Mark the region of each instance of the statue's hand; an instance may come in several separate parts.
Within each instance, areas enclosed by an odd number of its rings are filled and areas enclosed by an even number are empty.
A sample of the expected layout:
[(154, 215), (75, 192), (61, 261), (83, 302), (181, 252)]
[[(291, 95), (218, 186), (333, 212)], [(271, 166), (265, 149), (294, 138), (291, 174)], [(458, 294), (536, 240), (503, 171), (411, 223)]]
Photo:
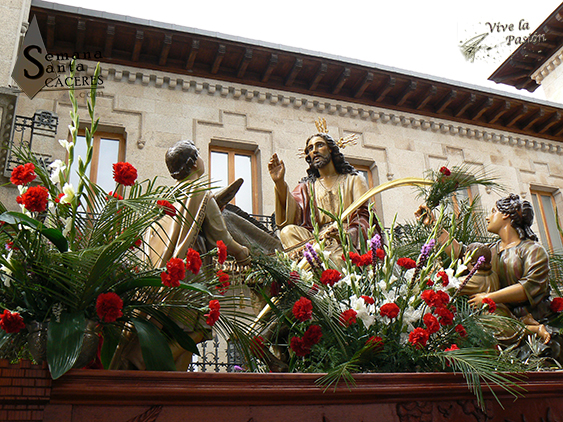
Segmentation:
[(415, 211), (414, 215), (418, 221), (422, 222), (422, 224), (426, 226), (430, 226), (432, 224), (436, 221), (431, 209), (427, 206), (427, 205), (423, 204), (418, 207), (417, 211)]
[(472, 296), (471, 297), (468, 302), (471, 306), (475, 308), (479, 308), (482, 306), (482, 302), (485, 297), (486, 297), (486, 293), (479, 293)]
[(278, 158), (277, 154), (274, 153), (270, 160), (268, 164), (268, 168), (270, 175), (272, 179), (276, 184), (284, 182), (285, 172), (285, 166), (282, 160)]
[(321, 239), (325, 239), (334, 238), (338, 239), (339, 237), (339, 233), (337, 225), (333, 222), (327, 226), (321, 231), (320, 236)]

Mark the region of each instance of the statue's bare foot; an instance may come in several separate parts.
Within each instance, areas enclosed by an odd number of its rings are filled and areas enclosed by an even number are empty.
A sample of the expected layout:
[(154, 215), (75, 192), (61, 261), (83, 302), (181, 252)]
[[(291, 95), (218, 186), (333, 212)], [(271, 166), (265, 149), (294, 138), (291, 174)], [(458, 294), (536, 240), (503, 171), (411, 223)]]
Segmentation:
[(240, 249), (234, 256), (236, 260), (239, 265), (249, 265), (251, 260), (249, 249), (246, 247), (241, 245)]
[(538, 329), (537, 335), (543, 340), (544, 344), (548, 344), (551, 339), (551, 335), (546, 328), (545, 325), (541, 324)]

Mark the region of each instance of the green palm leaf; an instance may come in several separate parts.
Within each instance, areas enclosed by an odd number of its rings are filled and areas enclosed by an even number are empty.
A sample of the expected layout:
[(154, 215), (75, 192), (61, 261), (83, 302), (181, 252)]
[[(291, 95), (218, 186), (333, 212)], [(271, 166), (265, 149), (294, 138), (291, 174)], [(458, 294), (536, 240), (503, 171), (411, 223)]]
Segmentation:
[(164, 371), (175, 371), (176, 369), (172, 353), (168, 344), (167, 340), (158, 328), (153, 324), (139, 318), (133, 318), (132, 320), (138, 335), (143, 357), (147, 370)]
[(49, 323), (47, 345), (47, 360), (51, 374), (53, 379), (57, 379), (73, 367), (81, 351), (86, 323), (83, 313), (78, 312), (73, 314), (62, 313), (60, 317), (60, 322), (53, 320)]

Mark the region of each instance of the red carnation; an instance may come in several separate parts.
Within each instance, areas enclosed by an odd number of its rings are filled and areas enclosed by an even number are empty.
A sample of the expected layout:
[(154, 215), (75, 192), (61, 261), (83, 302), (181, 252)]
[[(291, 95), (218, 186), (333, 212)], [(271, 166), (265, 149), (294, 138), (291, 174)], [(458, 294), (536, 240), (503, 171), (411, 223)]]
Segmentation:
[(356, 315), (357, 317), (357, 313), (354, 309), (349, 309), (342, 312), (339, 319), (340, 319), (340, 324), (346, 327), (348, 327), (353, 324), (357, 323)]
[(430, 289), (426, 289), (421, 295), (422, 298), (426, 303), (429, 307), (442, 307), (449, 303), (450, 299), (449, 295), (443, 291), (435, 291)]
[(310, 348), (311, 346), (319, 343), (322, 336), (322, 330), (320, 326), (316, 325), (311, 325), (306, 331), (303, 336), (302, 340), (305, 346)]
[(137, 177), (137, 172), (136, 168), (129, 163), (125, 162), (119, 162), (114, 164), (113, 165), (113, 176), (116, 183), (121, 184), (127, 186), (131, 186), (134, 184)]
[(445, 349), (445, 350), (443, 351), (448, 352), (456, 350), (460, 350), (458, 346), (456, 344), (452, 344), (450, 347)]
[(226, 293), (230, 285), (229, 279), (229, 275), (222, 270), (218, 270), (217, 275), (220, 285), (216, 286), (216, 288), (221, 295), (227, 294)]
[(264, 357), (265, 351), (264, 338), (261, 336), (255, 336), (251, 341), (249, 347), (250, 345), (250, 350), (252, 354), (260, 358)]
[(15, 185), (25, 185), (33, 181), (37, 177), (34, 171), (35, 167), (33, 163), (26, 163), (26, 164), (15, 167), (12, 172), (10, 179), (11, 183)]
[(21, 201), (20, 203), (28, 210), (32, 212), (42, 212), (46, 210), (49, 195), (48, 191), (45, 187), (41, 186), (37, 186), (28, 188), (26, 192), (19, 197)]
[(369, 304), (374, 304), (375, 302), (375, 301), (372, 297), (364, 295), (361, 296), (361, 297), (364, 301), (364, 303)]
[(208, 326), (213, 326), (219, 318), (220, 316), (220, 304), (218, 300), (211, 300), (209, 303), (209, 309), (210, 309), (209, 313), (205, 314), (207, 318), (206, 322)]
[(435, 306), (439, 307), (440, 306), (444, 306), (450, 302), (450, 296), (445, 292), (441, 290), (440, 290), (436, 292), (435, 299)]
[(0, 316), (0, 327), (7, 333), (18, 333), (21, 329), (25, 328), (25, 324), (23, 320), (19, 313), (15, 312), (11, 312), (6, 308)]
[(441, 173), (445, 176), (449, 176), (451, 175), (451, 171), (447, 168), (448, 167), (442, 166), (439, 171)]
[(218, 259), (219, 264), (223, 264), (226, 260), (227, 256), (227, 248), (225, 244), (222, 240), (218, 240), (220, 241), (217, 241)]
[(429, 338), (429, 333), (424, 329), (419, 327), (410, 332), (409, 337), (409, 342), (414, 346), (419, 349), (425, 347), (427, 342)]
[(371, 336), (366, 342), (366, 346), (368, 346), (371, 350), (378, 351), (382, 350), (384, 348), (384, 344), (382, 338), (378, 336)]
[(293, 314), (297, 320), (303, 322), (308, 320), (312, 318), (312, 311), (313, 309), (311, 300), (305, 297), (301, 297), (298, 301), (296, 301), (292, 309)]
[(119, 194), (116, 192), (110, 191), (107, 196), (106, 199), (108, 200), (112, 197), (118, 200), (123, 200), (123, 197)]
[(273, 281), (270, 287), (270, 296), (273, 297), (279, 295), (280, 291), (281, 291), (280, 288), (279, 283), (278, 283), (275, 281)]
[(185, 265), (182, 259), (178, 258), (171, 258), (166, 265), (167, 271), (171, 278), (178, 280), (183, 280), (185, 277)]
[(175, 208), (169, 201), (165, 200), (158, 200), (157, 202), (157, 206), (162, 209), (164, 210), (165, 214), (173, 217), (177, 214), (175, 213), (177, 212)]
[(463, 338), (467, 336), (467, 332), (465, 328), (460, 324), (459, 324), (455, 327), (455, 331)]
[(332, 286), (342, 278), (342, 277), (341, 273), (337, 270), (333, 269), (328, 269), (323, 271), (321, 275), (320, 282), (325, 285)]
[(110, 292), (108, 293), (100, 294), (97, 299), (96, 304), (96, 308), (97, 314), (101, 321), (110, 323), (115, 321), (119, 318), (123, 316), (122, 310), (123, 306), (123, 302), (121, 298), (116, 293)]
[(357, 253), (353, 252), (349, 252), (349, 256), (353, 264), (360, 267), (370, 265), (372, 262), (372, 253), (371, 249), (368, 253), (361, 255)]
[(422, 292), (421, 297), (429, 307), (433, 307), (435, 302), (436, 293), (435, 291), (431, 289), (427, 289)]
[(432, 287), (434, 284), (434, 282), (430, 279), (428, 279), (426, 283), (427, 286)]
[(289, 275), (288, 284), (289, 287), (292, 287), (298, 283), (300, 279), (300, 276), (298, 272), (296, 271), (291, 271)]
[(556, 297), (551, 301), (550, 308), (552, 312), (559, 313), (563, 311), (563, 298), (559, 297)]
[(448, 309), (445, 307), (437, 307), (434, 311), (434, 313), (440, 317), (440, 324), (444, 326), (453, 324), (453, 320), (454, 316), (452, 312)]
[(382, 249), (378, 248), (376, 251), (376, 255), (379, 260), (383, 260), (385, 257), (385, 251)]
[[(58, 204), (60, 203), (60, 199), (66, 194), (63, 193), (59, 193), (58, 196), (53, 199), (54, 202)], [(71, 204), (67, 204), (65, 205), (69, 205)]]
[(441, 279), (442, 283), (442, 284), (445, 288), (449, 283), (449, 278), (446, 272), (444, 271), (440, 271), (435, 275)]
[(311, 352), (310, 347), (307, 347), (301, 338), (297, 337), (292, 337), (292, 338), (290, 342), (290, 348), (294, 351), (296, 355), (302, 357), (307, 355)]
[(309, 290), (308, 294), (311, 295), (315, 295), (320, 291), (320, 287), (315, 283), (313, 283), (313, 284)]
[(494, 313), (495, 312), (497, 307), (495, 302), (492, 299), (485, 297), (482, 301), (483, 304), (488, 305), (488, 310), (490, 313)]
[(169, 287), (176, 287), (180, 286), (180, 280), (172, 277), (168, 274), (166, 272), (162, 272), (161, 275), (161, 280), (163, 285)]
[(397, 261), (397, 265), (406, 269), (411, 269), (416, 267), (416, 261), (410, 258), (399, 258)]
[(202, 261), (198, 252), (191, 248), (189, 248), (187, 252), (186, 262), (186, 266), (188, 270), (192, 272), (194, 274), (198, 274), (200, 270), (202, 265)]
[(395, 318), (398, 316), (400, 309), (395, 303), (388, 303), (383, 305), (382, 305), (380, 309), (380, 315), (382, 316), (386, 316), (391, 319)]
[(428, 313), (424, 315), (423, 320), (424, 324), (427, 326), (427, 330), (429, 334), (432, 334), (437, 332), (440, 328), (440, 324), (438, 321), (438, 319), (431, 314), (429, 313)]

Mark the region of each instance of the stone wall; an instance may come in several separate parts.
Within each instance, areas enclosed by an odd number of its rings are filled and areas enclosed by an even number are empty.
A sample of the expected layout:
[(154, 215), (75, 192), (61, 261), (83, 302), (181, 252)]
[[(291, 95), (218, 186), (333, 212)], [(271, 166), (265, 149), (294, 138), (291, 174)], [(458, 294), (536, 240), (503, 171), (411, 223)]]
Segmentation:
[[(465, 164), (485, 169), (499, 176), (499, 180), (509, 190), (529, 199), (530, 187), (552, 192), (559, 207), (563, 206), (563, 199), (559, 191), (563, 186), (562, 145), (558, 142), (537, 138), (524, 137), (518, 134), (390, 110), (246, 85), (115, 65), (102, 64), (102, 84), (96, 109), (102, 130), (125, 133), (127, 145), (126, 159), (138, 168), (143, 179), (161, 175), (163, 183), (173, 183), (163, 164), (166, 149), (180, 139), (189, 138), (194, 140), (204, 159), (208, 161), (210, 145), (227, 146), (256, 151), (258, 167), (259, 214), (270, 214), (274, 211), (273, 186), (267, 168), (268, 159), (275, 152), (286, 162), (286, 181), (293, 187), (305, 174), (306, 162), (296, 156), (298, 147), (303, 147), (305, 139), (316, 131), (314, 123), (318, 116), (326, 118), (331, 135), (339, 137), (353, 133), (359, 135), (359, 142), (344, 151), (353, 163), (370, 166), (375, 184), (403, 177), (422, 177), (426, 169)], [(17, 114), (31, 115), (38, 109), (50, 110), (58, 114), (60, 121), (56, 139), (68, 137), (70, 103), (67, 91), (42, 92), (32, 101), (20, 95)], [(410, 219), (419, 202), (412, 188), (400, 188), (382, 193), (376, 202), (385, 224), (389, 225), (397, 212), (399, 220)], [(472, 194), (481, 194), (483, 207), (489, 208), (500, 195), (480, 188)], [(82, 123), (87, 120), (85, 90), (79, 93)], [(64, 159), (64, 150), (54, 143), (53, 157)], [(93, 63), (87, 63), (87, 74), (93, 74)]]

